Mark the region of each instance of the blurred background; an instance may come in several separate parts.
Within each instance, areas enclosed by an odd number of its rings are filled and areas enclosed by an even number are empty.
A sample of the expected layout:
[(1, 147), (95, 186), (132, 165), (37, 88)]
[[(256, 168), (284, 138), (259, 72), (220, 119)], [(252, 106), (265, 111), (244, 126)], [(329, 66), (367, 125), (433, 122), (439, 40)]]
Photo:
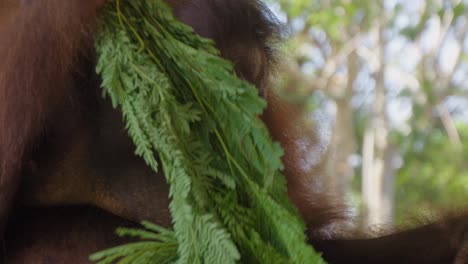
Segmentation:
[(282, 49), (287, 61), (280, 66), (275, 86), (284, 97), (306, 107), (323, 144), (326, 182), (352, 206), (353, 212), (363, 227), (383, 224), (387, 226), (403, 224), (411, 216), (433, 216), (434, 212), (453, 211), (468, 205), (468, 0), (409, 0), (268, 0), (269, 7), (289, 29), (288, 40)]

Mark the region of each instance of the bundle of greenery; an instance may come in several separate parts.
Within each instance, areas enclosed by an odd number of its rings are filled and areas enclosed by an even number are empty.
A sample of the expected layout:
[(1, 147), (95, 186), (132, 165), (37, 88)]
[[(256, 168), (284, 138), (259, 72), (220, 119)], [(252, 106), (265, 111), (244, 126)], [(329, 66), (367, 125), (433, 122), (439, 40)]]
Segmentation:
[[(123, 112), (129, 134), (136, 146), (136, 154), (142, 157), (153, 170), (163, 169), (170, 187), (170, 209), (174, 230), (168, 230), (144, 221), (142, 229), (119, 229), (118, 234), (139, 237), (141, 241), (124, 245), (91, 255), (91, 260), (102, 263), (323, 263), (320, 257), (305, 241), (304, 226), (289, 201), (284, 178), (280, 173), (282, 150), (279, 145), (272, 142), (264, 125), (258, 117), (266, 105), (265, 101), (259, 97), (256, 88), (236, 77), (231, 63), (221, 59), (212, 42), (195, 35), (191, 28), (176, 20), (163, 0), (115, 1), (103, 11), (104, 21), (96, 42), (99, 58), (97, 70), (101, 76), (104, 94)], [(154, 158), (158, 155), (161, 164)]]

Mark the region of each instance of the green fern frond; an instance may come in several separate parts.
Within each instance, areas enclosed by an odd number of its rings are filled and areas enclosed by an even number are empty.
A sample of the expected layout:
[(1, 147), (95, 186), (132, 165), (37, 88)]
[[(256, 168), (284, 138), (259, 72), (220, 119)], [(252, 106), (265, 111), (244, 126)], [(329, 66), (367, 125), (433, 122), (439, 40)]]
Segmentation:
[(305, 243), (304, 226), (289, 201), (284, 178), (279, 172), (283, 165), (280, 160), (283, 151), (278, 144), (272, 142), (267, 130), (258, 117), (266, 106), (266, 102), (259, 96), (255, 87), (237, 78), (231, 63), (221, 58), (212, 41), (200, 37), (194, 34), (191, 28), (176, 20), (164, 0), (150, 0), (130, 1), (116, 0), (103, 11), (103, 22), (96, 44), (99, 57), (97, 71), (101, 76), (104, 95), (110, 98), (114, 107), (120, 107), (130, 137), (136, 145), (135, 153), (143, 158), (154, 171), (162, 168), (170, 188), (170, 210), (173, 222), (173, 232), (148, 222), (142, 224), (144, 229), (118, 229), (118, 234), (143, 240), (103, 251), (92, 255), (91, 260), (101, 263), (322, 263), (319, 255)]

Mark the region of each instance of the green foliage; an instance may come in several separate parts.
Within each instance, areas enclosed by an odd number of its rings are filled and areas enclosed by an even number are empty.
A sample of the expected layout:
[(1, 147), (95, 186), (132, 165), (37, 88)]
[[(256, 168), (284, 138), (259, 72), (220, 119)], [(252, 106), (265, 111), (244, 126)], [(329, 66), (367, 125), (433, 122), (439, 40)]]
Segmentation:
[(467, 8), (465, 3), (461, 2), (460, 2), (454, 6), (453, 9), (454, 21), (458, 18), (466, 14), (466, 8)]
[(136, 146), (136, 154), (142, 157), (153, 170), (158, 171), (157, 154), (170, 186), (171, 208), (174, 232), (145, 223), (146, 230), (122, 229), (119, 234), (137, 236), (145, 241), (125, 245), (92, 255), (92, 260), (102, 263), (118, 260), (122, 263), (279, 263), (324, 263), (321, 259), (305, 241), (304, 226), (288, 200), (284, 178), (280, 173), (282, 151), (278, 144), (273, 144), (265, 127), (258, 118), (266, 104), (258, 95), (256, 88), (236, 77), (231, 63), (221, 59), (212, 42), (195, 35), (189, 27), (177, 21), (163, 0), (127, 1), (117, 0), (104, 11), (102, 27), (96, 43), (99, 58), (97, 70), (101, 75), (104, 94), (112, 100), (114, 106), (122, 110), (129, 134)]
[(451, 21), (451, 25), (455, 25), (459, 18), (463, 18), (466, 13), (467, 3), (459, 2), (446, 2), (442, 4), (439, 1), (426, 1), (424, 10), (419, 19), (418, 23), (415, 25), (411, 25), (402, 29), (400, 33), (402, 35), (413, 41), (415, 41), (427, 27), (427, 23), (431, 18), (432, 16), (437, 15), (442, 21), (448, 17)]
[(325, 1), (303, 0), (277, 0), (271, 2), (278, 2), (288, 18), (288, 21), (300, 21), (304, 22), (304, 29), (301, 33), (306, 33), (310, 27), (315, 27), (319, 28), (325, 32), (329, 38), (335, 41), (344, 40), (343, 32), (346, 32), (349, 25), (355, 24), (362, 28), (367, 28), (371, 26), (370, 22), (371, 18), (375, 16), (373, 5), (369, 4), (369, 1), (363, 0), (348, 1), (340, 0)]
[(164, 229), (158, 226), (148, 222), (143, 222), (142, 225), (147, 229), (137, 229), (119, 228), (116, 233), (121, 236), (129, 236), (145, 240), (141, 242), (137, 242), (116, 247), (93, 254), (90, 259), (94, 261), (100, 260), (99, 263), (104, 264), (114, 263), (117, 259), (121, 263), (161, 263), (159, 264), (171, 263), (175, 260), (178, 244), (173, 232)]
[[(397, 174), (396, 179), (397, 191), (396, 195), (397, 203), (396, 211), (397, 221), (404, 220), (409, 212), (415, 213), (415, 215), (422, 214), (432, 211), (439, 211), (443, 208), (453, 208), (463, 205), (466, 201), (468, 197), (468, 176), (466, 158), (468, 155), (468, 146), (464, 145), (461, 149), (457, 149), (449, 140), (444, 131), (432, 129), (426, 133), (419, 133), (406, 141), (410, 142), (404, 155), (405, 165)], [(468, 126), (458, 126), (462, 142), (468, 140)]]

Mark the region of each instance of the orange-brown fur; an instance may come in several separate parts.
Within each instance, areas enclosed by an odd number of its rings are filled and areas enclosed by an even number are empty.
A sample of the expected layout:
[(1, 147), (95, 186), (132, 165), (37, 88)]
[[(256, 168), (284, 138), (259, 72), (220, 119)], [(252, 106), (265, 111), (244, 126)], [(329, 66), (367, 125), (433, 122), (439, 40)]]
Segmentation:
[[(96, 56), (93, 50), (93, 34), (96, 27), (98, 10), (105, 0), (25, 0), (17, 2), (17, 9), (0, 1), (0, 219), (0, 234), (4, 234), (3, 245), (0, 249), (0, 260), (9, 263), (86, 263), (89, 253), (123, 242), (111, 234), (118, 225), (130, 225), (142, 219), (147, 219), (166, 226), (170, 225), (168, 206), (168, 188), (162, 174), (154, 175), (141, 160), (133, 155), (133, 145), (126, 135), (120, 113), (100, 98), (99, 80), (94, 71)], [(465, 263), (467, 250), (463, 246), (467, 239), (468, 216), (462, 216), (407, 231), (373, 239), (358, 239), (324, 238), (315, 230), (342, 218), (343, 207), (335, 203), (331, 196), (315, 185), (321, 170), (320, 165), (306, 161), (305, 157), (318, 142), (300, 128), (300, 109), (284, 103), (268, 90), (268, 75), (273, 59), (269, 40), (277, 35), (277, 25), (256, 0), (169, 0), (176, 15), (183, 21), (193, 26), (197, 33), (215, 40), (224, 57), (233, 61), (239, 75), (257, 86), (269, 103), (263, 117), (274, 139), (279, 141), (285, 150), (284, 163), (289, 195), (307, 224), (310, 241), (316, 248), (324, 252), (324, 257), (333, 263), (459, 263)]]

